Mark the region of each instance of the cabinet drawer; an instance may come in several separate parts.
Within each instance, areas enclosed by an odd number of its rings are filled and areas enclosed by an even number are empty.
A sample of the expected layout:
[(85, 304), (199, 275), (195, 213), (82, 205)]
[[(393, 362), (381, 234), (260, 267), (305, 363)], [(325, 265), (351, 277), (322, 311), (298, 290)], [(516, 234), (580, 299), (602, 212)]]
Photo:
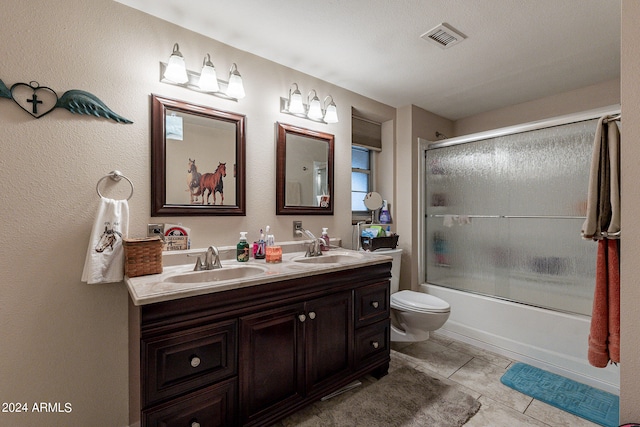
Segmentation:
[(232, 426), (237, 424), (235, 417), (237, 397), (237, 379), (233, 378), (217, 385), (196, 392), (143, 412), (143, 427), (189, 427), (194, 426), (207, 427)]
[(237, 320), (223, 322), (142, 340), (142, 365), (143, 375), (147, 380), (143, 391), (144, 401), (143, 406), (195, 389), (232, 376), (237, 373), (236, 349), (237, 337)]
[(356, 327), (374, 323), (389, 317), (390, 313), (389, 308), (390, 297), (389, 292), (389, 282), (384, 282), (362, 287), (355, 289), (355, 301)]
[(364, 327), (356, 331), (355, 353), (356, 367), (368, 362), (372, 359), (379, 357), (387, 357), (389, 353), (390, 329), (390, 318), (386, 320)]

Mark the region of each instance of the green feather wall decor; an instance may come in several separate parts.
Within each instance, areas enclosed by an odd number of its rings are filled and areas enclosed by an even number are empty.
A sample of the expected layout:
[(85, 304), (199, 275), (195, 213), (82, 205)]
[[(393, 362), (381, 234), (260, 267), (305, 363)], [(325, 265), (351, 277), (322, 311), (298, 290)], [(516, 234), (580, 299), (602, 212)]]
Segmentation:
[(54, 90), (45, 86), (40, 86), (38, 82), (32, 81), (29, 83), (15, 83), (9, 89), (0, 78), (0, 98), (5, 98), (13, 100), (19, 107), (35, 118), (40, 118), (47, 114), (56, 108), (63, 108), (73, 113), (85, 115), (91, 115), (112, 120), (121, 123), (129, 124), (133, 122), (115, 113), (93, 94), (82, 90), (68, 90), (59, 98)]

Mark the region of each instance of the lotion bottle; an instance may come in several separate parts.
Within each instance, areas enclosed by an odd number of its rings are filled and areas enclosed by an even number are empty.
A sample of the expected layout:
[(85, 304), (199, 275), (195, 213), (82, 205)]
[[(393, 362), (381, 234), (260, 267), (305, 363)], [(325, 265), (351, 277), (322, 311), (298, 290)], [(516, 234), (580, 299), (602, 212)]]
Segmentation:
[(240, 239), (237, 245), (237, 262), (245, 262), (249, 261), (249, 255), (250, 251), (246, 236), (247, 232), (240, 232)]

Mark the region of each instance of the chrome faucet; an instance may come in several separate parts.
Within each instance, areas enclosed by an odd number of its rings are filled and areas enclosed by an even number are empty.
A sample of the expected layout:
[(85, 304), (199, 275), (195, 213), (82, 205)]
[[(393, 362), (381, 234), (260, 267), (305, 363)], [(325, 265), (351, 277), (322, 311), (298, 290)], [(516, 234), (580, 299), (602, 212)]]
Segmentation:
[(322, 255), (321, 245), (325, 243), (322, 239), (318, 238), (310, 231), (301, 227), (297, 231), (297, 233), (302, 234), (306, 234), (311, 240), (305, 254), (305, 257), (314, 257)]
[[(222, 268), (219, 256), (219, 252), (217, 247), (212, 245), (207, 249), (206, 253), (198, 255), (190, 255), (193, 256), (198, 256), (194, 267), (194, 271), (210, 270)], [(203, 262), (200, 255), (204, 255), (204, 262)]]

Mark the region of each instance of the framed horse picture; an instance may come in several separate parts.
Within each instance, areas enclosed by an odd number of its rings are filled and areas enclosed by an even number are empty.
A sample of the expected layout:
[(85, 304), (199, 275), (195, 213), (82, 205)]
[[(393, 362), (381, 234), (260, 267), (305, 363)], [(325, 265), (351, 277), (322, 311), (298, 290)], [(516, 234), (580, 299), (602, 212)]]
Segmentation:
[(152, 107), (151, 158), (151, 216), (245, 215), (245, 153), (246, 149), (245, 132), (245, 116), (151, 94)]

